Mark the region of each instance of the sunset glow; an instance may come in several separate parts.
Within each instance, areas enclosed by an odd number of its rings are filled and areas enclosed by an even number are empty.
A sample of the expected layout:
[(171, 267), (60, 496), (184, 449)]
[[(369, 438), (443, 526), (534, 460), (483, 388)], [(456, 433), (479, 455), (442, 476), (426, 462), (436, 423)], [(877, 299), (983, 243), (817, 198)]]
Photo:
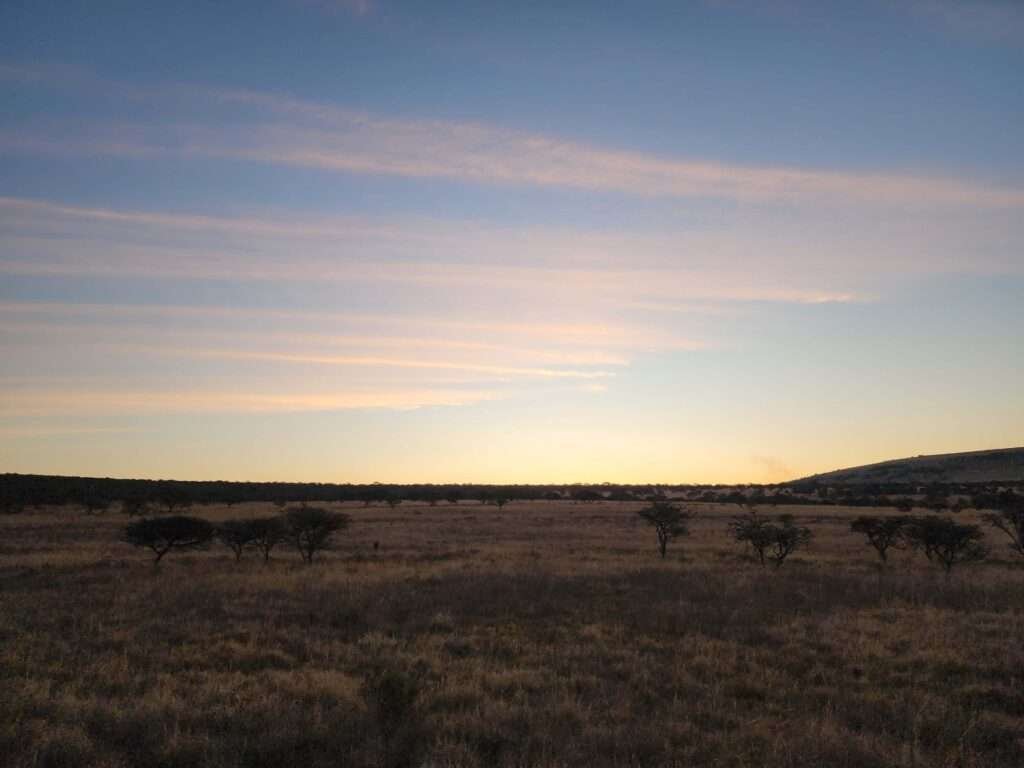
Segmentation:
[[(11, 2), (0, 11), (0, 418), (0, 471), (192, 479), (435, 482), (769, 482), (892, 457), (1024, 444), (1024, 89), (1024, 15), (1000, 24), (926, 3), (879, 3), (857, 20), (831, 4), (698, 2), (637, 10), (601, 4), (432, 12), (425, 5), (383, 2), (248, 4), (213, 4), (185, 15), (166, 8), (70, 6), (51, 15)], [(554, 30), (576, 28), (571, 50)]]

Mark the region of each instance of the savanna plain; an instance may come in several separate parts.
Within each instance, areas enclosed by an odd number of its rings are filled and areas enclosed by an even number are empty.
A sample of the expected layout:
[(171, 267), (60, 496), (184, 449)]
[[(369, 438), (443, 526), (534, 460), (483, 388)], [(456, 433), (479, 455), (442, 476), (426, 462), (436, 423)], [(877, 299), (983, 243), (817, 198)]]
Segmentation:
[[(690, 536), (673, 541), (661, 560), (654, 531), (637, 515), (641, 503), (514, 502), (505, 506), (404, 504), (395, 508), (330, 503), (352, 521), (309, 566), (293, 550), (275, 549), (269, 563), (252, 551), (237, 562), (225, 548), (169, 554), (160, 564), (123, 541), (124, 515), (53, 507), (0, 517), (0, 763), (9, 766), (633, 766), (950, 766), (1020, 768), (1024, 757), (1024, 570), (994, 532), (987, 530), (992, 557), (956, 568), (950, 578), (918, 553), (894, 550), (885, 566), (849, 523), (866, 510), (831, 506), (764, 507), (761, 514), (791, 513), (815, 538), (778, 568), (762, 568), (728, 534), (737, 506), (695, 503)], [(199, 507), (191, 513), (211, 520), (277, 514), (272, 504)]]

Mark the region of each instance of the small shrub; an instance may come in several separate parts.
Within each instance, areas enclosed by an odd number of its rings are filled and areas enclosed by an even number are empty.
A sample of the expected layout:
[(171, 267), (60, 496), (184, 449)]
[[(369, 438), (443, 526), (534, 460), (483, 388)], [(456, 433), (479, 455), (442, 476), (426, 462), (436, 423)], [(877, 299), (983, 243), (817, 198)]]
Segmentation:
[(89, 514), (96, 514), (106, 512), (111, 505), (112, 501), (107, 497), (95, 492), (89, 492), (82, 495), (79, 500), (79, 503), (85, 512)]
[(419, 693), (419, 681), (415, 676), (395, 668), (385, 668), (377, 670), (363, 682), (362, 694), (379, 737), (381, 748), (381, 765), (390, 768), (397, 768), (415, 765), (423, 740), (422, 729), (416, 706)]
[(909, 513), (914, 509), (915, 503), (913, 499), (906, 497), (901, 497), (893, 501), (893, 505), (899, 512)]
[(149, 514), (150, 510), (149, 502), (145, 499), (141, 498), (127, 498), (121, 501), (121, 511), (125, 514), (132, 517), (140, 517)]

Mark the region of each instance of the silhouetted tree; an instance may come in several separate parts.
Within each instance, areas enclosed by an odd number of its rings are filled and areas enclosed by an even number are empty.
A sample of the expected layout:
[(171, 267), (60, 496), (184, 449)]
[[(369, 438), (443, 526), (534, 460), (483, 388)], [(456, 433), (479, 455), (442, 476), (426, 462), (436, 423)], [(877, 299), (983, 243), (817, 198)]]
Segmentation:
[(181, 550), (198, 549), (206, 546), (215, 534), (215, 527), (206, 520), (187, 516), (167, 516), (137, 520), (131, 523), (125, 529), (124, 536), (126, 541), (133, 545), (150, 549), (155, 555), (154, 563), (158, 563), (171, 550)]
[(916, 549), (921, 549), (929, 560), (938, 562), (943, 568), (947, 579), (954, 566), (960, 563), (981, 561), (987, 556), (987, 549), (983, 543), (984, 534), (978, 525), (962, 524), (946, 518), (930, 515), (908, 519), (904, 534), (908, 542)]
[(670, 541), (676, 538), (688, 535), (689, 531), (687, 522), (694, 514), (689, 510), (678, 506), (670, 502), (656, 501), (648, 507), (638, 511), (638, 515), (654, 528), (657, 536), (659, 553), (663, 559), (666, 555), (667, 547)]
[(1005, 491), (992, 498), (982, 501), (975, 501), (974, 506), (980, 509), (991, 509), (995, 511), (983, 513), (983, 519), (990, 525), (1005, 534), (1010, 540), (1010, 548), (1024, 558), (1024, 497), (1012, 491)]
[(305, 563), (311, 563), (316, 553), (328, 546), (334, 533), (347, 527), (349, 522), (348, 516), (341, 513), (334, 513), (321, 508), (311, 507), (296, 507), (285, 512), (285, 523), (288, 537), (291, 543), (299, 551)]
[(283, 540), (287, 532), (284, 520), (279, 517), (269, 517), (265, 518), (256, 518), (248, 521), (249, 527), (252, 534), (252, 545), (262, 553), (265, 562), (269, 561), (273, 548)]
[(777, 518), (777, 522), (772, 522), (758, 516), (752, 507), (747, 516), (734, 519), (729, 526), (734, 539), (750, 546), (763, 568), (770, 559), (776, 568), (780, 567), (788, 556), (793, 552), (809, 543), (813, 535), (808, 528), (795, 525), (792, 515), (782, 515)]
[(255, 535), (251, 520), (236, 519), (225, 521), (216, 526), (216, 536), (218, 540), (232, 551), (237, 562), (241, 559), (244, 550), (254, 545)]
[(168, 515), (173, 515), (176, 510), (183, 510), (192, 507), (192, 499), (185, 493), (175, 488), (166, 489), (159, 497), (159, 501), (166, 509)]
[(903, 536), (906, 523), (906, 519), (902, 517), (888, 517), (860, 516), (853, 520), (850, 525), (851, 531), (863, 534), (871, 546), (875, 548), (883, 563), (887, 561), (887, 550), (891, 547), (899, 547), (903, 541)]

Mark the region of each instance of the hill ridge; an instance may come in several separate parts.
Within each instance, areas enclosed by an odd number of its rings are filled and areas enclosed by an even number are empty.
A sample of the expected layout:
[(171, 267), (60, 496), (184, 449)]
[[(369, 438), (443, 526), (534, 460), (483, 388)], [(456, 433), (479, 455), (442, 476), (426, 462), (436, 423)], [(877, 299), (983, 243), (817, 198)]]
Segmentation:
[(939, 454), (926, 454), (882, 461), (820, 473), (797, 479), (794, 483), (815, 481), (837, 483), (899, 482), (1024, 482), (1024, 447), (1012, 447)]

